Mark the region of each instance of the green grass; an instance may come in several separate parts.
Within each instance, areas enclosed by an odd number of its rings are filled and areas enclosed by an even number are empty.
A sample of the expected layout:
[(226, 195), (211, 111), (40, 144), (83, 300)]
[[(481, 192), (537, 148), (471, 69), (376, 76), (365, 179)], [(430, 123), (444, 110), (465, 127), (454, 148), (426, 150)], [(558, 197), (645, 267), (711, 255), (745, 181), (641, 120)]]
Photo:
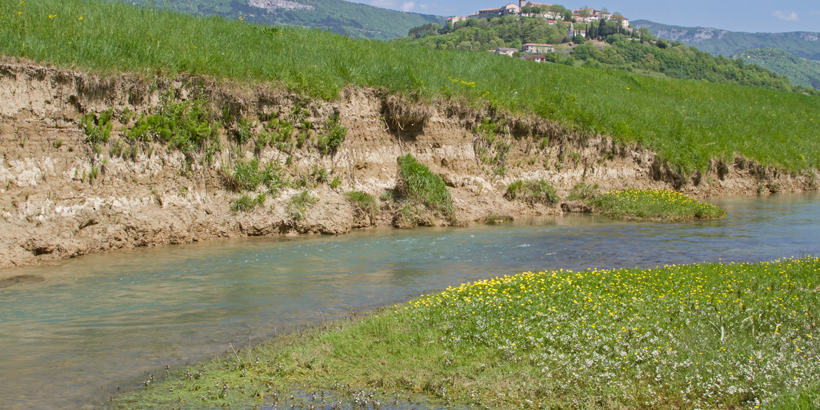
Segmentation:
[(242, 159), (238, 159), (234, 165), (233, 169), (225, 173), (225, 181), (227, 186), (231, 189), (239, 192), (256, 190), (260, 185), (264, 185), (268, 193), (272, 194), (274, 197), (278, 195), (281, 189), (290, 185), (284, 172), (276, 161), (269, 162), (264, 168), (260, 168), (259, 160), (255, 158), (249, 161)]
[(238, 198), (234, 202), (231, 206), (232, 211), (235, 213), (242, 212), (246, 212), (252, 210), (258, 206), (263, 205), (266, 199), (266, 193), (260, 193), (260, 194), (253, 196), (247, 194), (243, 194)]
[(451, 196), (444, 182), (439, 175), (433, 173), (424, 165), (416, 161), (410, 153), (397, 159), (399, 168), (398, 179), (395, 192), (403, 199), (412, 202), (421, 203), (431, 210), (437, 212), (446, 219), (452, 222), (456, 220), (455, 210)]
[(357, 209), (361, 212), (368, 215), (373, 216), (376, 212), (378, 210), (378, 206), (375, 198), (371, 195), (363, 192), (357, 191), (351, 191), (344, 194), (347, 198), (353, 205)]
[(117, 399), (120, 407), (147, 408), (170, 407), (197, 408), (259, 403), (259, 399), (294, 384), (314, 391), (340, 385), (409, 393), (418, 392), (475, 408), (637, 408), (656, 409), (779, 408), (814, 409), (820, 399), (820, 325), (819, 258), (809, 258), (756, 264), (700, 264), (642, 269), (590, 270), (579, 272), (561, 270), (500, 277), (450, 288), (383, 311), (362, 320), (340, 321), (313, 332), (283, 338), (269, 345), (172, 372), (172, 379), (148, 387), (135, 396)]
[(531, 205), (537, 203), (541, 203), (545, 205), (553, 205), (559, 201), (555, 188), (544, 180), (529, 180), (527, 181), (517, 180), (507, 186), (506, 199), (515, 200), (526, 202)]
[(691, 199), (680, 193), (668, 190), (624, 190), (622, 191), (612, 191), (601, 194), (585, 201), (594, 207), (595, 212), (614, 218), (634, 220), (654, 220), (672, 222), (691, 220), (723, 219), (728, 213), (716, 206)]
[(287, 209), (290, 216), (293, 220), (300, 220), (304, 219), (305, 215), (308, 211), (311, 208), (320, 200), (312, 196), (308, 190), (304, 190), (297, 194), (291, 197), (288, 203)]
[(335, 99), (347, 85), (373, 87), (425, 100), (453, 99), (480, 107), (491, 107), (525, 115), (541, 116), (583, 133), (611, 135), (622, 142), (636, 142), (658, 152), (662, 157), (684, 169), (706, 168), (712, 158), (732, 159), (737, 153), (763, 163), (795, 170), (819, 167), (820, 153), (815, 144), (820, 136), (820, 98), (737, 86), (654, 78), (624, 72), (533, 63), (481, 53), (439, 51), (408, 45), (351, 39), (317, 30), (256, 26), (242, 21), (217, 18), (195, 18), (187, 15), (145, 9), (118, 3), (78, 0), (42, 0), (28, 3), (10, 2), (0, 3), (0, 54), (117, 75), (126, 70), (148, 77), (186, 73), (244, 82), (269, 82), (312, 97)]

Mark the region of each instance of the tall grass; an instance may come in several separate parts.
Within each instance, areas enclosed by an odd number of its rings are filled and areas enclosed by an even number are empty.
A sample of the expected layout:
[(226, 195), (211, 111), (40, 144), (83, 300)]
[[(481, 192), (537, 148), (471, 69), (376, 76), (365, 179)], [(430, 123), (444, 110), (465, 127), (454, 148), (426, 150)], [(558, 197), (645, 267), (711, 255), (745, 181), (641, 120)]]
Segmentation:
[(316, 30), (256, 26), (235, 19), (203, 18), (127, 5), (89, 0), (41, 0), (28, 2), (12, 1), (0, 3), (0, 53), (41, 62), (113, 73), (127, 70), (145, 75), (187, 73), (234, 80), (271, 82), (311, 97), (335, 99), (346, 85), (375, 87), (428, 100), (455, 98), (476, 105), (489, 105), (517, 113), (538, 115), (586, 133), (612, 135), (621, 141), (642, 143), (684, 169), (705, 168), (712, 157), (730, 159), (737, 154), (794, 171), (819, 166), (820, 158), (817, 142), (820, 135), (820, 98), (745, 87), (646, 77), (623, 72), (535, 63), (482, 53), (436, 51), (411, 45), (352, 39)]

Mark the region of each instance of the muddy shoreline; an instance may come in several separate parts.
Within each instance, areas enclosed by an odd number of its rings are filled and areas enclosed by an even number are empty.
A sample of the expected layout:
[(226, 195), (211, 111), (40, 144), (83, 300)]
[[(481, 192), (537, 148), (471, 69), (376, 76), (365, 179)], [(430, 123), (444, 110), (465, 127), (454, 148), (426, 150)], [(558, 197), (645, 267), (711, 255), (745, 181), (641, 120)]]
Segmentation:
[[(444, 179), (452, 196), (459, 224), (484, 220), (489, 214), (516, 217), (527, 215), (555, 215), (575, 209), (570, 205), (547, 206), (505, 199), (506, 186), (516, 180), (544, 179), (554, 186), (563, 199), (578, 182), (609, 188), (675, 189), (693, 197), (761, 194), (817, 190), (818, 171), (793, 174), (738, 157), (731, 165), (716, 160), (705, 173), (681, 174), (651, 151), (636, 145), (621, 145), (606, 136), (580, 135), (542, 119), (514, 117), (487, 109), (477, 109), (442, 101), (430, 107), (372, 89), (350, 88), (333, 102), (312, 100), (261, 85), (218, 84), (206, 78), (190, 77), (148, 79), (125, 75), (114, 78), (31, 64), (4, 62), (0, 68), (0, 269), (120, 249), (198, 242), (222, 238), (314, 234), (340, 234), (376, 226), (394, 226), (402, 206), (388, 198), (396, 184), (398, 156), (409, 153)], [(240, 144), (230, 138), (237, 129), (227, 126), (219, 130), (220, 147), (209, 160), (188, 157), (164, 144), (152, 143), (126, 157), (114, 150), (139, 115), (153, 112), (170, 98), (175, 102), (204, 97), (216, 115), (247, 119), (255, 133), (271, 118), (285, 118), (299, 110), (302, 121), (319, 125), (301, 129), (308, 143), (298, 148), (260, 145), (256, 136)], [(225, 172), (240, 159), (281, 164), (289, 179), (310, 182), (265, 197), (263, 203), (249, 211), (233, 211), (232, 206), (240, 195), (225, 183)], [(88, 143), (81, 119), (86, 113), (112, 111), (111, 140), (105, 144)], [(337, 150), (329, 154), (310, 142), (321, 139), (321, 126), (334, 118), (348, 131)], [(361, 212), (344, 194), (355, 189), (379, 198), (374, 213)], [(486, 118), (506, 125), (498, 141), (486, 142), (474, 130)], [(307, 190), (317, 202), (297, 215), (288, 209), (291, 198)], [(448, 225), (452, 222), (421, 212), (417, 225)], [(328, 173), (324, 181), (316, 176), (318, 169)]]

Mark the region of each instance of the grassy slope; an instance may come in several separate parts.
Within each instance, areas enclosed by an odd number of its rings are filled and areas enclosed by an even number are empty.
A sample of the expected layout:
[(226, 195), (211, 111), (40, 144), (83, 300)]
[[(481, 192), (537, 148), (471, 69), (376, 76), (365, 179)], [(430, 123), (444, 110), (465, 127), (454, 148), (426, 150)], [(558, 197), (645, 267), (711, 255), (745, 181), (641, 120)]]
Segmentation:
[[(804, 409), (817, 408), (820, 384), (820, 295), (817, 291), (820, 259), (811, 258), (758, 264), (711, 264), (603, 271), (529, 273), (477, 282), (423, 297), (361, 321), (334, 323), (330, 329), (190, 368), (177, 370), (172, 380), (150, 386), (138, 396), (118, 399), (119, 406), (143, 408), (190, 408), (217, 407), (221, 403), (242, 404), (266, 397), (294, 382), (318, 390), (336, 385), (419, 392), (467, 404), (471, 408), (731, 408)], [(288, 406), (283, 393), (281, 407)]]
[(445, 17), (401, 12), (340, 0), (288, 0), (313, 6), (313, 10), (286, 10), (280, 9), (273, 12), (248, 6), (247, 1), (227, 0), (175, 0), (155, 1), (147, 0), (127, 1), (123, 0), (127, 3), (134, 3), (140, 5), (154, 4), (159, 8), (205, 16), (216, 14), (229, 18), (243, 17), (246, 21), (263, 24), (279, 24), (318, 28), (340, 34), (347, 34), (354, 37), (385, 40), (406, 35), (411, 28), (430, 23), (444, 24)]
[(704, 168), (714, 156), (729, 159), (738, 153), (762, 162), (797, 170), (820, 166), (820, 126), (820, 98), (745, 87), (653, 78), (621, 72), (532, 63), (500, 56), (466, 52), (442, 52), (419, 47), (345, 38), (318, 30), (294, 29), (267, 29), (236, 20), (206, 19), (168, 12), (156, 12), (119, 3), (73, 0), (43, 0), (29, 3), (5, 2), (0, 5), (0, 54), (24, 57), (37, 61), (113, 73), (132, 71), (151, 77), (158, 72), (170, 76), (181, 72), (242, 81), (272, 82), (315, 97), (335, 99), (346, 85), (367, 86), (429, 99), (448, 98), (464, 100), (477, 106), (491, 105), (520, 114), (541, 116), (587, 133), (610, 134), (623, 141), (637, 141), (653, 149), (669, 161), (686, 168)]
[(782, 50), (770, 48), (744, 50), (732, 56), (734, 58), (742, 58), (746, 64), (755, 64), (769, 70), (788, 77), (794, 84), (820, 89), (820, 62), (797, 57), (792, 54)]
[[(630, 23), (637, 27), (646, 27), (655, 35), (662, 31), (661, 37), (674, 41), (676, 40), (691, 46), (695, 46), (702, 51), (706, 51), (715, 55), (721, 55), (728, 56), (747, 49), (764, 48), (775, 48), (787, 51), (799, 57), (820, 61), (820, 41), (810, 41), (805, 37), (819, 35), (815, 33), (800, 32), (786, 33), (755, 33), (733, 32), (714, 29), (710, 29), (674, 26), (643, 20), (635, 20)], [(702, 30), (722, 32), (722, 36), (714, 36), (708, 39), (698, 38), (694, 35)]]

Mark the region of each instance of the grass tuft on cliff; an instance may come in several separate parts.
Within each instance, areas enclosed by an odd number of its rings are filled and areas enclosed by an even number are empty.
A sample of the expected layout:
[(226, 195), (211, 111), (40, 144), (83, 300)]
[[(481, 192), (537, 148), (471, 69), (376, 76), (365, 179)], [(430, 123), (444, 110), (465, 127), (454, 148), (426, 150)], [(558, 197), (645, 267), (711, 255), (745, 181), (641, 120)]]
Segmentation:
[(689, 198), (678, 192), (667, 190), (638, 190), (633, 189), (627, 190), (606, 192), (585, 201), (594, 207), (595, 212), (612, 218), (632, 220), (649, 220), (669, 222), (676, 222), (690, 220), (699, 220), (718, 219), (726, 217), (727, 213), (719, 207)]
[(409, 154), (397, 158), (399, 172), (395, 191), (399, 197), (406, 200), (423, 204), (429, 209), (437, 212), (451, 223), (456, 221), (455, 209), (452, 198), (444, 182), (439, 175), (432, 173), (429, 168), (415, 160), (413, 156)]
[(335, 322), (307, 334), (289, 336), (273, 343), (199, 365), (173, 371), (171, 379), (147, 387), (136, 396), (117, 398), (117, 407), (136, 408), (251, 406), (278, 400), (286, 408), (289, 385), (315, 391), (350, 385), (353, 392), (369, 388), (401, 392), (400, 397), (416, 392), (471, 408), (590, 408), (641, 408), (664, 409), (691, 408), (737, 408), (810, 409), (820, 400), (820, 332), (820, 293), (816, 292), (820, 262), (818, 257), (753, 264), (699, 264), (641, 269), (531, 272), (479, 281), (431, 294), (360, 320)]
[(133, 72), (149, 77), (185, 73), (241, 82), (269, 82), (310, 97), (336, 99), (346, 85), (373, 87), (421, 101), (454, 100), (482, 108), (543, 117), (586, 135), (611, 135), (621, 142), (638, 143), (659, 153), (663, 158), (685, 170), (708, 168), (711, 159), (719, 158), (731, 162), (736, 155), (795, 171), (820, 167), (820, 152), (815, 144), (820, 138), (820, 98), (748, 87), (654, 78), (624, 72), (536, 63), (485, 53), (439, 51), (411, 45), (352, 39), (318, 30), (262, 26), (220, 17), (202, 18), (113, 2), (78, 0), (42, 0), (0, 2), (0, 55), (113, 74)]
[(517, 180), (508, 185), (505, 197), (511, 200), (516, 200), (525, 202), (532, 206), (534, 203), (542, 203), (548, 206), (554, 205), (559, 199), (555, 188), (544, 180), (529, 180), (525, 181)]

